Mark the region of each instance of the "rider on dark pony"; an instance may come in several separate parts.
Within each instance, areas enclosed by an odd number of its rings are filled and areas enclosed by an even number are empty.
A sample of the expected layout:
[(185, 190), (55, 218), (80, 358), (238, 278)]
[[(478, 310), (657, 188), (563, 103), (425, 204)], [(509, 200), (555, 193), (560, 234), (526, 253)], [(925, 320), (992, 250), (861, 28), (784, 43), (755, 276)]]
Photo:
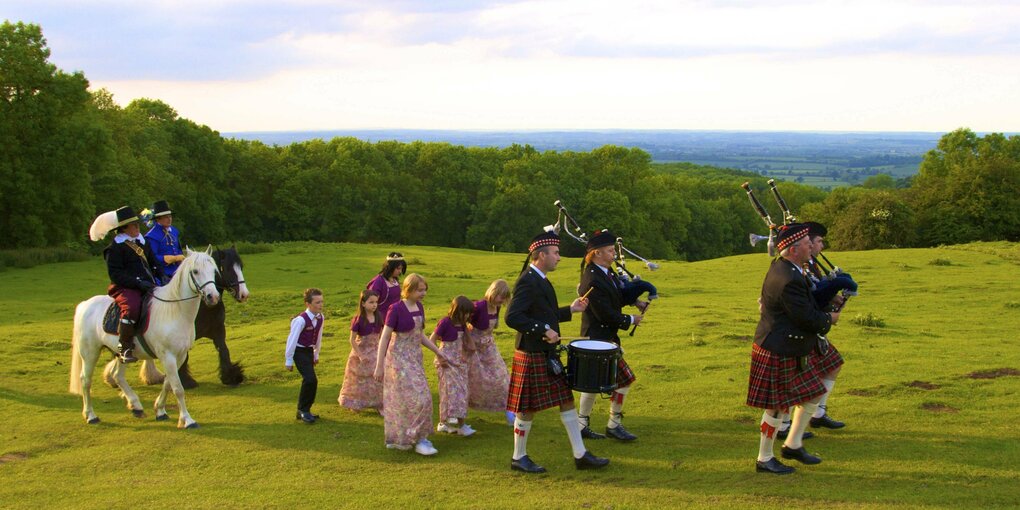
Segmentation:
[(156, 275), (161, 273), (151, 249), (140, 232), (139, 219), (131, 207), (126, 206), (99, 216), (92, 224), (90, 235), (93, 241), (101, 240), (109, 231), (116, 229), (117, 233), (110, 245), (103, 252), (111, 282), (107, 294), (114, 298), (121, 312), (119, 356), (122, 362), (127, 363), (138, 361), (131, 352), (134, 346), (135, 326), (139, 319), (144, 294), (155, 288), (160, 282)]

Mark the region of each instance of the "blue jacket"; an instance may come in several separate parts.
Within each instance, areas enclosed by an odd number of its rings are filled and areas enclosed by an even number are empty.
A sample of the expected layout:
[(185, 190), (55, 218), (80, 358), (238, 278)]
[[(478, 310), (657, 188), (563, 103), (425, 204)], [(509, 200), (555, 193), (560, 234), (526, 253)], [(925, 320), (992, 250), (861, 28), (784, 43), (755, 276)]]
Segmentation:
[(158, 266), (165, 278), (160, 278), (165, 282), (169, 282), (179, 266), (179, 262), (170, 264), (165, 264), (164, 255), (184, 255), (180, 243), (180, 233), (172, 224), (168, 230), (157, 224), (145, 235), (148, 245), (150, 246)]

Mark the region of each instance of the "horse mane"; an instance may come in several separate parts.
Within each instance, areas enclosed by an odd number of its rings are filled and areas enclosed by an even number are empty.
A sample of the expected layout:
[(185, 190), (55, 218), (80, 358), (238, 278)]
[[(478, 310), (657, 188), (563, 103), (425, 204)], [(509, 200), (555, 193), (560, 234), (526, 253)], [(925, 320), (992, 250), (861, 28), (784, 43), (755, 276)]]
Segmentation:
[(150, 323), (162, 322), (175, 319), (175, 314), (179, 309), (173, 301), (184, 299), (183, 290), (189, 286), (189, 275), (196, 265), (202, 260), (203, 255), (215, 269), (215, 263), (210, 255), (202, 252), (186, 249), (186, 256), (169, 282), (165, 285), (155, 288), (152, 294), (157, 298), (150, 303)]

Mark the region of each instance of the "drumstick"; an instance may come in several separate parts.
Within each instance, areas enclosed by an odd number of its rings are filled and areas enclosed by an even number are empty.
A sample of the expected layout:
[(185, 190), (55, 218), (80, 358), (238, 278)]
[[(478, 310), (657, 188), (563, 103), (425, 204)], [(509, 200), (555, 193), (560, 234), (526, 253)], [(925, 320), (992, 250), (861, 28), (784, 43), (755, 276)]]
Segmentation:
[(591, 293), (594, 288), (595, 287), (590, 287), (587, 292), (583, 295), (582, 295), (580, 299), (586, 299), (590, 293)]

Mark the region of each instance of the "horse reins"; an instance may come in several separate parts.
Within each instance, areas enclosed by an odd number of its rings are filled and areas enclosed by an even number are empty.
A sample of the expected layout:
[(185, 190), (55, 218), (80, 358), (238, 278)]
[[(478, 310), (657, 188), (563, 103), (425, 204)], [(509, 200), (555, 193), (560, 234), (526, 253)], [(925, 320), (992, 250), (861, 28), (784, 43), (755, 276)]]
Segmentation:
[(153, 293), (152, 298), (165, 303), (172, 303), (185, 301), (202, 297), (201, 290), (206, 286), (211, 284), (215, 285), (214, 279), (199, 285), (197, 280), (193, 274), (189, 272), (189, 278), (194, 287), (195, 295), (190, 297), (170, 300), (160, 298)]

